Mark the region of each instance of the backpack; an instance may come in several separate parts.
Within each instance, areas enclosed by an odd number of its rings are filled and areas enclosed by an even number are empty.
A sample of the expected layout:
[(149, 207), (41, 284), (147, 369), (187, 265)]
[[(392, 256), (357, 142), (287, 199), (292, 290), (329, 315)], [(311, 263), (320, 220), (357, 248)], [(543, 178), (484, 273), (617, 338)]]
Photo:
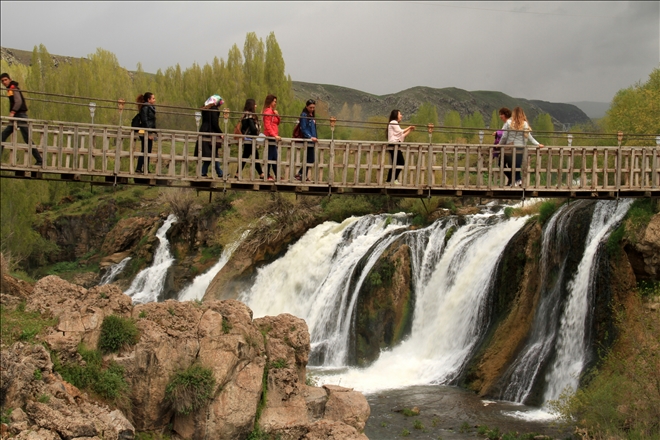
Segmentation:
[(138, 113), (132, 118), (131, 123), (131, 127), (138, 128), (143, 127), (143, 125), (140, 113)]
[(295, 138), (303, 138), (302, 132), (300, 126), (300, 121), (298, 121), (294, 127), (292, 137)]
[(234, 132), (234, 134), (239, 135), (243, 134), (241, 128), (242, 124), (242, 120), (239, 120), (239, 121), (235, 127)]

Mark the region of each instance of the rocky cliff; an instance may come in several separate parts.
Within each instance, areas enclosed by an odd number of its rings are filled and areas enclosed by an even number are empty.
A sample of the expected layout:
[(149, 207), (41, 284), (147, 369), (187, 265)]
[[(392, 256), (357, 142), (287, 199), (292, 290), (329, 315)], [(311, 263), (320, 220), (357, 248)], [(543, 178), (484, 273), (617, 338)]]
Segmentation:
[[(320, 388), (306, 385), (306, 365), (310, 350), (308, 329), (304, 321), (290, 315), (252, 319), (252, 312), (243, 304), (233, 300), (183, 303), (172, 301), (133, 306), (130, 299), (112, 284), (87, 290), (51, 275), (38, 281), (29, 297), (12, 287), (17, 285), (8, 280), (3, 285), (3, 304), (9, 304), (9, 297), (22, 295), (26, 310), (57, 318), (57, 324), (40, 337), (41, 345), (30, 345), (19, 342), (2, 351), (2, 385), (0, 397), (3, 410), (12, 409), (10, 423), (2, 428), (20, 438), (41, 439), (107, 438), (130, 439), (136, 431), (161, 432), (171, 429), (172, 438), (195, 439), (209, 438), (244, 439), (255, 430), (284, 439), (366, 439), (362, 431), (369, 415), (369, 406), (361, 394), (346, 388), (327, 386)], [(101, 403), (94, 399), (98, 392), (79, 389), (63, 381), (58, 371), (66, 366), (87, 364), (82, 355), (99, 346), (103, 324), (110, 316), (122, 318), (134, 323), (139, 335), (135, 344), (125, 344), (116, 352), (105, 353), (102, 358), (103, 366), (120, 372), (127, 385), (126, 401), (112, 400)], [(182, 413), (167, 397), (167, 390), (174, 377), (194, 365), (211, 370), (214, 384), (209, 397), (197, 411)]]

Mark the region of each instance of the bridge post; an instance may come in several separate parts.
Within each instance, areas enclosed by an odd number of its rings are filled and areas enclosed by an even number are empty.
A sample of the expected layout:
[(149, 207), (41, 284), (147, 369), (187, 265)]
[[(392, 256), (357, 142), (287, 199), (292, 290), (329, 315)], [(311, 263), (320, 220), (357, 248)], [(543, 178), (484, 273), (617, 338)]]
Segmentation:
[[(433, 134), (434, 124), (430, 123), (427, 126), (429, 140), (429, 144), (427, 156), (427, 176), (426, 178), (428, 187), (432, 186), (432, 182), (433, 172), (432, 168), (433, 166), (433, 147), (432, 138)], [(419, 162), (421, 163), (421, 159)]]
[(652, 171), (652, 188), (657, 188), (659, 184), (658, 179), (658, 168), (660, 168), (660, 164), (658, 158), (658, 151), (660, 148), (660, 136), (656, 136), (656, 144), (657, 148), (653, 150), (652, 165), (651, 167)]
[(623, 132), (619, 130), (617, 134), (618, 146), (617, 158), (616, 173), (616, 186), (617, 194), (620, 190), (621, 183), (622, 161), (622, 151), (621, 146), (623, 138)]
[[(228, 138), (229, 134), (227, 130), (228, 125), (229, 113), (230, 112), (229, 108), (225, 108), (223, 111), (224, 126), (225, 130), (223, 142), (223, 173), (225, 182), (230, 174), (228, 167), (228, 154), (229, 150), (228, 145), (229, 140)], [(201, 143), (199, 147), (201, 153)]]
[[(335, 147), (334, 134), (336, 121), (336, 117), (330, 117), (331, 139), (330, 149), (329, 170), (329, 175), (328, 179), (329, 186), (332, 186), (334, 182), (334, 173), (335, 151)], [(356, 173), (359, 172), (356, 168)]]

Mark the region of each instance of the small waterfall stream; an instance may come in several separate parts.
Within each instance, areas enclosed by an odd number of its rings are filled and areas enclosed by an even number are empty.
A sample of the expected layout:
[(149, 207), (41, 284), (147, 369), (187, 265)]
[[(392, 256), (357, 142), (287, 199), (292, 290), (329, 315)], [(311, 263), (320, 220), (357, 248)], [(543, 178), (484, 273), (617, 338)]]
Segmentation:
[(186, 301), (201, 300), (213, 279), (227, 263), (236, 249), (248, 235), (251, 230), (246, 230), (238, 240), (225, 247), (217, 263), (204, 273), (194, 278), (191, 284), (183, 289), (178, 295), (178, 301)]
[(155, 253), (152, 266), (141, 271), (134, 279), (130, 287), (125, 293), (130, 296), (135, 304), (139, 304), (157, 301), (163, 289), (167, 272), (174, 261), (174, 259), (170, 251), (169, 243), (166, 237), (167, 232), (171, 226), (177, 219), (174, 214), (170, 214), (164, 223), (156, 233), (159, 243)]
[(103, 285), (112, 283), (117, 276), (123, 271), (127, 264), (131, 259), (131, 257), (126, 257), (118, 263), (109, 267), (104, 275), (100, 280), (99, 285)]

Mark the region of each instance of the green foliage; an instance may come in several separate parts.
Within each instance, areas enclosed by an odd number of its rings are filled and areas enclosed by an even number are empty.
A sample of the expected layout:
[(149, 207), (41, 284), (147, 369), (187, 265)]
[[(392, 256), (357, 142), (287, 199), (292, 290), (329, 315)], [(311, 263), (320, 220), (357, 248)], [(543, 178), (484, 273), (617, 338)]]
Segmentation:
[(420, 430), (424, 429), (424, 425), (422, 423), (419, 419), (416, 419), (413, 424), (414, 429), (416, 429)]
[(410, 408), (403, 408), (402, 413), (404, 416), (409, 417), (415, 416), (419, 415), (419, 412), (414, 410)]
[(41, 370), (37, 368), (37, 369), (34, 370), (33, 375), (34, 379), (37, 380), (42, 380), (43, 378), (43, 376)]
[(270, 368), (277, 369), (282, 369), (287, 367), (287, 363), (286, 359), (280, 358), (270, 363)]
[(544, 225), (546, 221), (550, 219), (550, 218), (559, 207), (559, 206), (554, 200), (550, 200), (542, 203), (539, 208), (539, 216), (538, 220), (541, 225)]
[(141, 319), (146, 318), (147, 314), (146, 311), (142, 310), (142, 312), (141, 310), (138, 316)]
[(380, 197), (352, 196), (342, 196), (340, 197), (329, 197), (322, 199), (321, 204), (325, 217), (331, 220), (339, 223), (352, 216), (360, 216), (381, 211), (386, 202)]
[[(637, 83), (631, 87), (619, 91), (614, 97), (604, 119), (606, 129), (610, 132), (615, 133), (620, 130), (626, 133), (657, 135), (660, 131), (660, 120), (657, 116), (660, 105), (660, 68), (655, 67), (650, 74), (647, 83)], [(633, 139), (629, 140), (624, 139), (625, 145), (648, 145), (654, 142), (647, 139), (637, 140)]]
[(473, 130), (466, 130), (464, 135), (466, 139), (467, 143), (474, 144), (479, 142), (477, 129), (481, 129), (485, 128), (485, 125), (483, 117), (480, 112), (477, 111), (470, 115), (466, 115), (462, 122), (462, 127), (467, 128)]
[(185, 415), (189, 414), (202, 408), (213, 396), (215, 388), (215, 381), (212, 370), (195, 364), (183, 371), (177, 373), (172, 377), (167, 386), (165, 392), (165, 399), (177, 413)]
[(4, 305), (0, 305), (0, 346), (5, 347), (10, 346), (17, 341), (32, 342), (36, 336), (43, 332), (45, 328), (53, 326), (57, 324), (57, 319), (50, 318), (48, 315), (42, 315), (38, 312), (25, 312), (25, 302), (23, 301), (12, 311), (7, 309)]
[(233, 328), (233, 326), (230, 321), (223, 316), (222, 319), (222, 329), (224, 334), (228, 334)]
[(600, 367), (589, 372), (586, 378), (587, 386), (580, 388), (575, 394), (563, 393), (558, 400), (550, 403), (551, 408), (559, 415), (568, 426), (575, 426), (575, 420), (579, 428), (586, 431), (589, 438), (617, 438), (640, 439), (660, 438), (660, 360), (658, 356), (658, 341), (660, 341), (660, 319), (657, 314), (645, 312), (642, 304), (629, 308), (625, 313), (619, 312), (617, 317), (621, 333), (614, 349), (605, 354)]
[(637, 286), (639, 294), (643, 297), (660, 297), (660, 281), (643, 280), (639, 281)]
[(84, 365), (73, 363), (62, 364), (57, 357), (57, 355), (51, 355), (53, 362), (55, 371), (59, 372), (64, 380), (83, 390), (87, 389), (106, 399), (109, 399), (115, 402), (119, 402), (126, 399), (129, 392), (129, 388), (128, 384), (124, 378), (124, 372), (122, 367), (112, 361), (107, 367), (103, 367), (103, 362), (101, 354), (98, 350), (89, 350), (80, 344), (77, 351), (85, 362)]
[(557, 144), (557, 142), (552, 142), (554, 129), (554, 126), (552, 122), (552, 118), (549, 114), (545, 113), (540, 113), (534, 120), (531, 126), (533, 130), (533, 135), (536, 140), (540, 143), (546, 145), (553, 144)]
[[(439, 119), (436, 106), (429, 102), (425, 102), (420, 106), (415, 114), (410, 118), (410, 122), (412, 125), (416, 125), (416, 128), (405, 140), (412, 142), (429, 143), (429, 139), (427, 129), (427, 124), (432, 124), (437, 128)], [(432, 137), (433, 142), (440, 142), (441, 136), (439, 133), (434, 133)]]
[(464, 433), (470, 432), (470, 427), (469, 423), (465, 422), (463, 422), (459, 430), (459, 432)]
[(13, 408), (8, 408), (4, 409), (4, 407), (1, 413), (0, 411), (0, 423), (4, 424), (8, 424), (12, 422), (10, 417), (13, 410)]
[(402, 437), (406, 437), (410, 435), (410, 431), (404, 428), (401, 433), (401, 435)]
[(464, 139), (460, 132), (461, 124), (461, 119), (460, 115), (457, 111), (453, 110), (445, 114), (444, 121), (444, 126), (446, 131), (443, 135), (443, 142), (456, 142), (460, 139)]
[(139, 332), (133, 320), (115, 315), (110, 315), (105, 317), (101, 326), (101, 330), (98, 343), (98, 347), (101, 352), (106, 353), (115, 352), (128, 345), (134, 345), (139, 340)]
[(509, 217), (510, 219), (514, 212), (514, 208), (512, 207), (506, 207), (504, 210), (504, 217), (508, 219)]
[(221, 255), (223, 250), (222, 246), (217, 245), (217, 246), (206, 247), (201, 249), (201, 253), (202, 255), (200, 259), (200, 264), (204, 264), (210, 260), (218, 259)]
[(617, 229), (612, 232), (608, 238), (606, 246), (607, 251), (610, 257), (617, 259), (620, 255), (621, 251), (621, 247), (620, 244), (626, 232), (625, 224), (621, 224)]

